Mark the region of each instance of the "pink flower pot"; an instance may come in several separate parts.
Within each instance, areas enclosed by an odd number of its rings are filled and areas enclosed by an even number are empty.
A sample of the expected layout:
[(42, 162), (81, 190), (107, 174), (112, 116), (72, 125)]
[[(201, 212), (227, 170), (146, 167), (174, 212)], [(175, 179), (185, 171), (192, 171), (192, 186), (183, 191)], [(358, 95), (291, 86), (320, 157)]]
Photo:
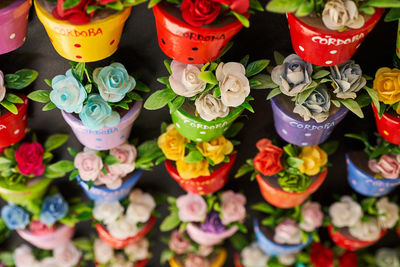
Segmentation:
[(201, 245), (208, 246), (213, 246), (221, 242), (235, 234), (238, 229), (235, 225), (229, 228), (218, 234), (214, 233), (205, 232), (205, 231), (195, 224), (191, 223), (189, 223), (186, 228), (186, 231), (192, 240)]

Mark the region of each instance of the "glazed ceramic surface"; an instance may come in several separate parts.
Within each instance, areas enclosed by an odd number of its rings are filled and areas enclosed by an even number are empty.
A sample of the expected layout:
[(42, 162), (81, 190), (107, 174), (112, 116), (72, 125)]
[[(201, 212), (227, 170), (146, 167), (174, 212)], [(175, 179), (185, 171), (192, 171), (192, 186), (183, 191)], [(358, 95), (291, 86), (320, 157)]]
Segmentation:
[(49, 234), (39, 235), (35, 235), (31, 232), (27, 230), (16, 230), (20, 237), (24, 239), (33, 245), (39, 248), (49, 250), (54, 249), (67, 243), (71, 240), (74, 235), (75, 227), (71, 227), (66, 225), (61, 225), (56, 228), (55, 231)]
[[(216, 259), (212, 264), (210, 267), (223, 267), (226, 261), (227, 255), (227, 253), (225, 249), (220, 248)], [(174, 257), (170, 259), (169, 262), (170, 267), (183, 267), (175, 257)]]
[(0, 149), (14, 144), (18, 142), (25, 137), (28, 130), (27, 127), (27, 118), (28, 100), (26, 96), (21, 96), (24, 102), (23, 104), (16, 104), (18, 110), (18, 114), (14, 114), (9, 112), (0, 117)]
[(222, 232), (217, 234), (218, 233), (211, 233), (204, 231), (197, 225), (193, 223), (189, 223), (186, 228), (186, 231), (192, 240), (201, 245), (208, 246), (213, 246), (221, 242), (230, 237), (237, 232), (238, 229), (237, 226), (232, 226), (226, 229)]
[(372, 105), (373, 110), (377, 127), (379, 134), (386, 140), (391, 143), (398, 145), (400, 145), (400, 119), (391, 115), (390, 114), (386, 112), (383, 114), (381, 118), (380, 118), (374, 105)]

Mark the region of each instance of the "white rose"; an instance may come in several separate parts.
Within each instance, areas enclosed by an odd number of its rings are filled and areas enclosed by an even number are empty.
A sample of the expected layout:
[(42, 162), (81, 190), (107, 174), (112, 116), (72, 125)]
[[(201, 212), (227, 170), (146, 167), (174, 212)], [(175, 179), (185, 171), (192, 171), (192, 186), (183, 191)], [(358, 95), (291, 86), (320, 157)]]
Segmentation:
[(363, 212), (361, 206), (350, 197), (348, 196), (343, 196), (340, 201), (335, 203), (330, 206), (329, 211), (330, 216), (332, 221), (332, 224), (337, 227), (348, 227), (352, 226), (358, 222), (361, 218), (363, 216)]
[(149, 242), (146, 238), (142, 238), (142, 239), (132, 245), (129, 246), (125, 248), (124, 249), (125, 254), (128, 256), (129, 260), (135, 262), (143, 260), (148, 258), (149, 254)]
[(250, 88), (249, 81), (245, 74), (246, 73), (245, 68), (242, 64), (234, 62), (230, 62), (225, 64), (221, 62), (218, 66), (216, 70), (216, 77), (219, 82), (222, 103), (226, 106), (231, 107), (235, 107), (239, 106), (244, 102), (246, 98), (250, 93)]
[(380, 237), (381, 229), (376, 218), (372, 217), (370, 217), (368, 221), (364, 222), (360, 220), (353, 226), (349, 228), (349, 231), (352, 236), (359, 239), (363, 241), (372, 241), (376, 240)]
[(378, 219), (379, 225), (383, 228), (391, 228), (395, 226), (399, 218), (399, 209), (396, 203), (389, 202), (387, 197), (385, 197), (376, 202), (376, 206), (379, 214)]
[(211, 121), (217, 118), (221, 118), (227, 116), (229, 113), (229, 107), (225, 106), (219, 98), (215, 98), (212, 94), (208, 93), (204, 93), (199, 97), (195, 100), (195, 103), (196, 109), (199, 114), (201, 118), (207, 121)]
[(291, 253), (293, 254), (283, 254), (278, 256), (278, 261), (282, 264), (286, 266), (290, 266), (294, 264), (295, 263), (297, 258), (297, 254), (295, 253)]
[(126, 217), (120, 217), (119, 219), (107, 225), (107, 228), (111, 235), (119, 239), (125, 239), (134, 236), (139, 232), (135, 222), (133, 223), (126, 219)]
[(328, 29), (335, 30), (339, 30), (345, 28), (343, 27), (348, 27), (354, 29), (359, 29), (364, 25), (365, 21), (363, 16), (358, 13), (358, 9), (354, 1), (348, 0), (345, 1), (341, 0), (330, 0), (325, 6), (322, 15), (322, 20), (324, 24)]
[(147, 205), (132, 203), (128, 206), (126, 214), (127, 221), (128, 220), (133, 223), (143, 223), (147, 222), (150, 218), (152, 210)]
[(104, 264), (108, 263), (114, 257), (114, 253), (113, 248), (108, 245), (108, 244), (104, 242), (100, 239), (96, 239), (94, 243), (94, 251), (95, 261), (99, 263)]
[(112, 223), (116, 221), (117, 219), (123, 215), (124, 209), (122, 205), (117, 201), (114, 202), (104, 203), (102, 203), (96, 202), (93, 211), (93, 217), (97, 220), (104, 222), (106, 224)]
[(14, 251), (13, 256), (16, 267), (31, 267), (36, 261), (36, 260), (33, 254), (31, 247), (25, 244), (23, 244), (20, 246)]
[(396, 250), (392, 249), (384, 248), (382, 248), (378, 250), (375, 256), (375, 260), (376, 264), (380, 267), (400, 267), (399, 256)]
[(136, 189), (132, 191), (129, 196), (130, 203), (140, 204), (148, 206), (152, 211), (156, 206), (156, 204), (153, 197), (150, 194), (142, 192), (142, 190), (138, 189)]
[(114, 267), (134, 267), (134, 264), (128, 261), (123, 254), (117, 254), (111, 266)]
[(52, 257), (48, 257), (50, 258), (46, 258), (41, 261), (38, 266), (43, 267), (61, 267), (63, 266), (59, 265), (56, 259)]
[(70, 242), (66, 244), (58, 247), (53, 250), (53, 256), (59, 266), (64, 267), (72, 267), (78, 264), (80, 259), (82, 255), (81, 251), (71, 242)]
[(261, 250), (257, 244), (258, 243), (252, 243), (251, 245), (243, 249), (241, 253), (241, 261), (244, 266), (245, 267), (263, 267), (267, 266), (267, 261), (268, 263), (269, 256), (262, 251)]
[(206, 83), (198, 78), (198, 76), (201, 72), (201, 67), (204, 65), (194, 65), (182, 63), (178, 61), (174, 60), (170, 64), (172, 74), (169, 78), (169, 82), (172, 89), (176, 94), (181, 96), (188, 97), (192, 97), (203, 91), (206, 87)]
[(200, 245), (198, 249), (198, 255), (203, 257), (207, 257), (208, 256), (214, 251), (214, 248), (215, 247), (211, 246)]

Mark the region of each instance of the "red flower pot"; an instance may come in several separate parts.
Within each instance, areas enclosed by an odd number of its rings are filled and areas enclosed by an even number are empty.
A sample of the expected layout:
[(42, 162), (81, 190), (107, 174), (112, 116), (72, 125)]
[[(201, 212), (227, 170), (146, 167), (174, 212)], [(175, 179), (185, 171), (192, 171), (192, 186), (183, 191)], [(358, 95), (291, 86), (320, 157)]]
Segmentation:
[[(155, 18), (157, 30), (158, 40), (160, 47), (165, 54), (171, 58), (189, 64), (200, 64), (209, 62), (214, 60), (218, 57), (230, 40), (243, 26), (236, 18), (232, 16), (219, 18), (214, 22), (203, 27), (195, 27), (188, 24), (182, 19), (179, 9), (172, 4), (164, 3), (160, 3), (153, 7), (153, 11)], [(244, 14), (248, 18), (250, 14)]]
[(395, 117), (391, 115), (386, 112), (383, 114), (381, 118), (379, 118), (378, 112), (375, 106), (372, 103), (372, 108), (374, 113), (377, 127), (379, 134), (386, 140), (391, 143), (398, 145), (400, 145), (400, 119)]
[(271, 183), (265, 179), (260, 175), (257, 175), (256, 178), (262, 195), (266, 201), (275, 206), (279, 208), (292, 208), (302, 203), (313, 193), (319, 188), (324, 181), (327, 175), (327, 169), (318, 175), (318, 176), (312, 183), (304, 192), (294, 193), (286, 192), (282, 190), (279, 186), (276, 180), (276, 184)]
[(229, 172), (233, 165), (236, 159), (237, 154), (235, 153), (230, 155), (230, 161), (221, 165), (221, 167), (216, 170), (208, 176), (203, 176), (191, 179), (184, 179), (180, 177), (178, 172), (171, 160), (165, 160), (165, 166), (168, 172), (172, 178), (176, 180), (183, 189), (187, 192), (195, 194), (205, 195), (213, 193), (219, 191), (226, 184), (229, 177)]
[(235, 267), (243, 267), (243, 265), (241, 263), (240, 255), (239, 253), (235, 253), (234, 256), (234, 261)]
[(95, 225), (95, 229), (96, 229), (101, 240), (102, 240), (115, 249), (122, 249), (126, 247), (135, 243), (145, 236), (155, 224), (155, 218), (156, 217), (152, 216), (149, 221), (137, 235), (124, 239), (119, 239), (112, 236), (102, 224), (98, 223)]
[(25, 135), (27, 131), (27, 115), (26, 115), (28, 107), (28, 100), (26, 96), (21, 96), (24, 102), (23, 104), (17, 104), (18, 114), (14, 115), (13, 113), (9, 112), (4, 115), (0, 117), (0, 149), (14, 144), (20, 141)]
[(334, 243), (338, 246), (346, 249), (347, 250), (353, 251), (370, 246), (378, 241), (386, 234), (387, 230), (382, 230), (379, 238), (375, 240), (371, 241), (364, 241), (357, 239), (353, 237), (342, 229), (335, 230), (333, 226), (329, 224), (328, 229), (328, 231), (331, 238)]
[(350, 29), (342, 32), (310, 26), (290, 12), (287, 15), (293, 48), (298, 55), (304, 60), (313, 64), (321, 66), (332, 66), (340, 64), (352, 58), (358, 48), (364, 39), (372, 30), (378, 22), (384, 12), (384, 9), (376, 9), (376, 13), (369, 18), (365, 23), (363, 27), (359, 29)]
[(396, 228), (396, 231), (399, 237), (400, 237), (400, 227)]

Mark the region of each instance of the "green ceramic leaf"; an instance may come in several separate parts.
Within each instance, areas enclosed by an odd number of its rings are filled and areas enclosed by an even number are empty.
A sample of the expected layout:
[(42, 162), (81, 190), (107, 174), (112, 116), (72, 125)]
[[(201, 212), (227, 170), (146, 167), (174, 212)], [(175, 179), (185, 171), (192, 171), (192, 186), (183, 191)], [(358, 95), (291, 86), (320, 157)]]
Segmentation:
[(18, 89), (16, 90), (22, 89), (30, 85), (38, 76), (38, 72), (34, 70), (28, 69), (22, 69), (20, 70), (19, 70), (13, 74), (7, 74), (5, 75), (6, 87), (10, 89)]
[(167, 216), (161, 224), (160, 226), (160, 230), (164, 232), (172, 230), (177, 227), (180, 223), (180, 220), (177, 211), (173, 211), (169, 216)]
[(0, 102), (0, 106), (1, 105), (6, 109), (12, 113), (14, 114), (18, 114), (18, 110), (15, 104), (8, 102), (10, 101), (4, 100)]
[(364, 115), (360, 107), (357, 102), (351, 99), (341, 99), (340, 102), (347, 108), (352, 112), (358, 116), (358, 117), (363, 118), (364, 118)]
[(156, 91), (151, 95), (149, 97), (144, 104), (144, 107), (149, 110), (154, 110), (162, 108), (170, 102), (177, 96), (175, 92), (173, 92), (171, 88), (167, 88), (165, 89)]
[(15, 104), (20, 104), (25, 102), (18, 96), (14, 94), (8, 93), (5, 95), (5, 99), (9, 102)]
[(249, 28), (250, 24), (249, 20), (243, 15), (239, 13), (232, 11), (231, 11), (234, 16), (241, 22), (244, 27)]
[(46, 152), (49, 152), (61, 146), (66, 143), (69, 137), (67, 134), (56, 134), (49, 136), (45, 142), (44, 147)]
[(62, 160), (50, 165), (46, 168), (46, 172), (48, 170), (55, 172), (62, 173), (66, 173), (72, 171), (75, 167), (73, 162), (66, 160)]
[(299, 7), (302, 4), (303, 0), (272, 0), (267, 4), (266, 8), (268, 11), (278, 13), (287, 13), (285, 12), (291, 13), (295, 12)]
[(261, 60), (259, 60), (249, 63), (247, 67), (246, 68), (246, 76), (249, 77), (253, 76), (261, 72), (262, 71), (269, 65), (270, 61), (265, 59)]
[(28, 93), (28, 98), (34, 101), (42, 103), (46, 103), (50, 102), (50, 91), (48, 90), (37, 90), (35, 91), (34, 91), (29, 94)]
[(184, 161), (187, 163), (195, 163), (200, 161), (205, 158), (203, 156), (199, 151), (195, 150), (196, 151), (192, 151), (185, 157)]

